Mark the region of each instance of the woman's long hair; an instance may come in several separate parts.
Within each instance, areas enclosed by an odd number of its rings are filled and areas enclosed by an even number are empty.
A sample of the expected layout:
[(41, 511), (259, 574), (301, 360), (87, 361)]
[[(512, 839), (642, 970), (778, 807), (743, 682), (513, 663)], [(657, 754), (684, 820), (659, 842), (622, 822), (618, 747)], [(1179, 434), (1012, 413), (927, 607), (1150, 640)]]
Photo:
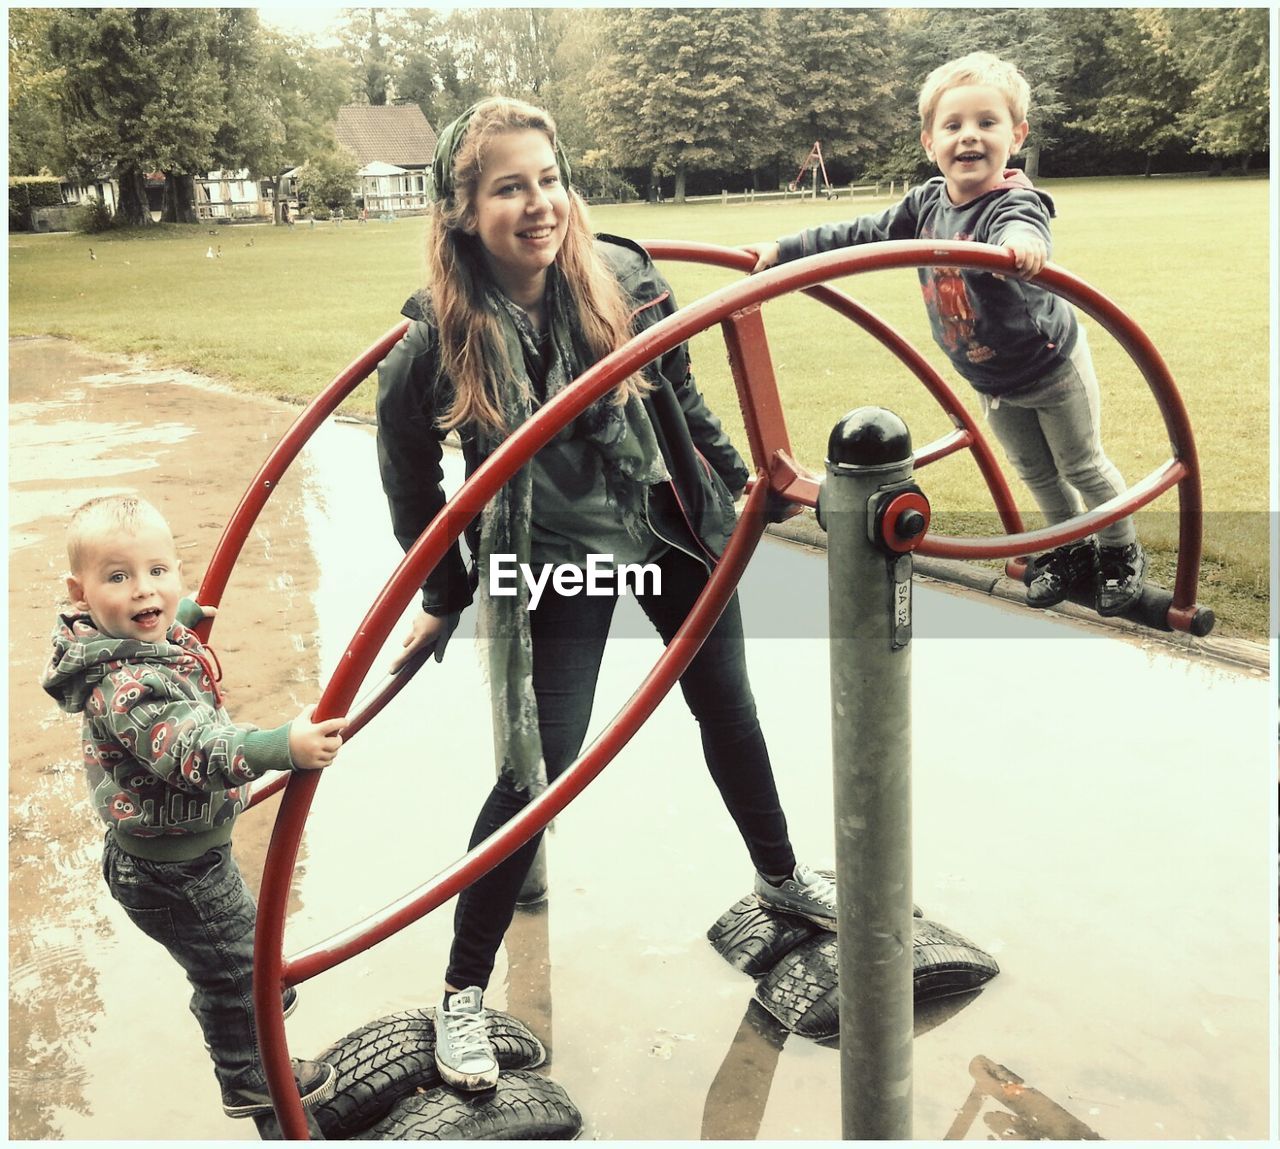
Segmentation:
[[(508, 431), (497, 386), (512, 373), (499, 320), (485, 301), (490, 281), (480, 239), (463, 230), (475, 222), (474, 199), (487, 146), (496, 135), (530, 129), (543, 132), (555, 149), (556, 128), (551, 116), (532, 105), (507, 98), (493, 98), (478, 104), (452, 162), (453, 194), (440, 196), (433, 206), (427, 243), (428, 289), (439, 330), (441, 374), (453, 384), (453, 400), (439, 421), (443, 429), (472, 425), (491, 431)], [(572, 188), (566, 188), (569, 204), (566, 236), (554, 262), (561, 272), (561, 286), (592, 364), (624, 344), (631, 336), (629, 303), (616, 279), (596, 251), (585, 203)], [(649, 389), (642, 376), (634, 375), (620, 382), (612, 394), (618, 404)]]

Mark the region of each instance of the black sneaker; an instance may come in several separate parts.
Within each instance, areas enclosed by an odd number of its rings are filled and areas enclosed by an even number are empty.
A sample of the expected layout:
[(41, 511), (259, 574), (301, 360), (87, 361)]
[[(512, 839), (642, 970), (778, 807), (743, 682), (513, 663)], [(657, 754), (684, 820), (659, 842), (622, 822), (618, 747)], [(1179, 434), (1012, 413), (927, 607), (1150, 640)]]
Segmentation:
[(1137, 541), (1123, 547), (1100, 546), (1096, 596), (1096, 609), (1098, 614), (1105, 617), (1121, 614), (1140, 597), (1146, 568), (1145, 552)]
[[(332, 1098), (335, 1091), (336, 1071), (329, 1063), (292, 1059), (295, 1080), (304, 1110), (309, 1109)], [(236, 1118), (254, 1117), (274, 1111), (265, 1083), (259, 1090), (238, 1089), (225, 1092), (222, 1097), (224, 1113), (229, 1117)]]
[(1096, 551), (1092, 540), (1065, 545), (1045, 553), (1032, 562), (1033, 579), (1028, 586), (1026, 600), (1028, 606), (1041, 609), (1055, 605), (1065, 600), (1072, 589), (1092, 585), (1096, 567)]
[(295, 1011), (298, 1004), (298, 993), (295, 987), (289, 986), (283, 992), (282, 997), (283, 1017), (287, 1020)]

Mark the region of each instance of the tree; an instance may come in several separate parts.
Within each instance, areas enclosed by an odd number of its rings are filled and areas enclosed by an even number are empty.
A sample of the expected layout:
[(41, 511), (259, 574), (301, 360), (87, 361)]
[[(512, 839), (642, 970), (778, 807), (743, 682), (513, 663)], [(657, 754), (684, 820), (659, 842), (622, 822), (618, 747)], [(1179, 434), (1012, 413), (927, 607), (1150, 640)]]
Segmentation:
[(488, 95), (503, 95), (542, 104), (544, 90), (552, 78), (554, 57), (574, 12), (566, 9), (534, 8), (481, 8), (453, 10), (444, 23), (448, 48), (441, 58), (443, 87), (438, 114), (442, 120), (450, 119), (471, 104)]
[(149, 172), (206, 170), (212, 160), (214, 135), (221, 120), (219, 102), (209, 96), (218, 89), (218, 76), (209, 51), (216, 16), (212, 9), (58, 9), (48, 27), (50, 57), (65, 70), (58, 106), (69, 154), (78, 173), (95, 176), (112, 171), (119, 187), (119, 214), (126, 223), (144, 227), (152, 222), (145, 192), (145, 175)]
[(354, 97), (374, 105), (390, 102), (417, 104), (433, 124), (445, 123), (471, 104), (488, 95), (505, 95), (543, 103), (543, 92), (552, 77), (553, 60), (564, 32), (576, 19), (576, 13), (563, 9), (523, 8), (457, 8), (444, 17), (430, 9), (366, 9), (345, 9), (347, 22), (341, 34), (345, 56), (354, 64)]
[[(272, 149), (271, 128), (264, 92), (264, 59), (258, 15), (255, 9), (225, 8), (216, 10), (208, 50), (218, 78), (217, 86), (206, 95), (217, 111), (219, 121), (212, 142), (210, 166), (223, 170), (249, 169), (254, 174), (260, 173)], [(201, 169), (167, 170), (161, 216), (165, 222), (194, 223), (197, 219), (195, 208), (195, 177)]]
[(1144, 174), (1150, 176), (1154, 159), (1169, 147), (1189, 140), (1183, 116), (1193, 87), (1183, 71), (1173, 46), (1166, 13), (1157, 9), (1126, 9), (1108, 13), (1101, 49), (1106, 65), (1095, 96), (1082, 99), (1080, 118), (1064, 126), (1079, 129), (1100, 140), (1110, 148), (1138, 154), (1144, 161)]
[[(556, 119), (561, 144), (574, 161), (594, 151), (592, 167), (602, 172), (611, 172), (614, 160), (601, 148), (588, 116), (593, 71), (607, 55), (606, 23), (601, 9), (585, 8), (578, 11), (560, 39), (550, 65), (550, 75), (541, 93), (546, 107)], [(610, 173), (593, 192), (609, 194), (606, 190), (609, 178), (616, 182), (617, 178)]]
[(313, 155), (302, 167), (298, 176), (299, 193), (312, 205), (322, 204), (331, 209), (349, 209), (352, 205), (351, 191), (357, 180), (358, 165), (350, 153), (339, 147), (335, 147), (331, 150)]
[(55, 14), (49, 9), (13, 8), (8, 13), (9, 144), (8, 153), (10, 176), (38, 175), (42, 168), (59, 171), (63, 165), (63, 148), (57, 113), (57, 95), (66, 75), (52, 57), (48, 48), (49, 26)]
[(593, 71), (588, 114), (599, 139), (622, 164), (645, 167), (675, 176), (675, 200), (683, 201), (689, 171), (752, 168), (777, 151), (770, 132), (762, 128), (778, 120), (777, 82), (768, 69), (757, 67), (759, 12), (718, 7), (714, 9), (616, 9), (605, 14), (607, 41), (614, 47)]
[(813, 8), (789, 8), (774, 10), (774, 25), (768, 33), (774, 56), (765, 65), (777, 76), (783, 98), (775, 131), (780, 161), (793, 164), (810, 150), (814, 141), (820, 139), (828, 168), (835, 164), (860, 174), (867, 169), (899, 125), (900, 110), (895, 106), (894, 36), (888, 13), (883, 10)]
[(1220, 160), (1237, 159), (1246, 171), (1252, 156), (1265, 151), (1269, 144), (1269, 80), (1268, 9), (1260, 8), (1170, 10), (1165, 14), (1185, 73), (1196, 82), (1182, 120), (1183, 126), (1193, 136), (1195, 149)]
[(262, 38), (265, 61), (262, 71), (262, 91), (269, 127), (269, 146), (260, 162), (258, 173), (278, 181), (288, 169), (304, 164), (309, 158), (325, 155), (338, 147), (333, 129), (339, 107), (347, 101), (350, 89), (351, 64), (338, 53), (318, 49), (305, 39), (267, 30)]
[(415, 103), (434, 126), (444, 122), (439, 116), (437, 102), (446, 85), (441, 72), (444, 66), (444, 40), (442, 34), (443, 20), (437, 13), (429, 9), (406, 9), (389, 12), (385, 28), (392, 65), (392, 84), (396, 103)]
[(346, 10), (348, 21), (339, 34), (346, 55), (353, 63), (354, 94), (360, 100), (374, 106), (385, 106), (388, 102), (388, 90), (392, 83), (392, 61), (387, 42), (380, 27), (380, 14), (386, 10), (377, 8), (355, 8)]

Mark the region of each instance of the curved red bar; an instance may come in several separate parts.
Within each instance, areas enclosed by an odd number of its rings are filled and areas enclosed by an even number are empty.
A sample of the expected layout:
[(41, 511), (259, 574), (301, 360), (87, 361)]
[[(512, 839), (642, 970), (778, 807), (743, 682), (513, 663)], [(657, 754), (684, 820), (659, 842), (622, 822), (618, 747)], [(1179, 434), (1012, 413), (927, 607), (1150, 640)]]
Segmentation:
[[(866, 271), (931, 264), (1012, 272), (1012, 256), (1005, 250), (972, 243), (942, 247), (918, 241), (903, 241), (829, 253), (775, 268), (716, 292), (664, 319), (591, 368), (508, 439), (473, 474), (411, 548), (367, 613), (316, 708), (318, 718), (344, 713), (403, 608), (458, 535), (505, 482), (562, 427), (623, 378), (706, 327), (750, 306), (793, 290), (807, 290), (827, 278)], [(732, 591), (764, 527), (763, 508), (770, 486), (757, 482), (747, 502), (747, 529), (736, 530), (727, 553), (679, 634), (640, 689), (590, 751), (521, 815), (466, 857), (376, 918), (299, 957), (288, 966), (290, 977), (302, 981), (413, 921), (485, 872), (539, 830), (607, 764), (678, 677), (677, 661), (691, 659)], [(308, 771), (291, 776), (274, 828), (262, 884), (255, 947), (255, 1006), (269, 1087), (286, 1136), (306, 1139), (306, 1123), (292, 1080), (280, 1001), (285, 972), (282, 949), (285, 909), (303, 826), (320, 772)], [(1159, 402), (1177, 459), (1125, 497), (1097, 510), (1082, 535), (1102, 521), (1112, 521), (1178, 482), (1183, 499), (1184, 537), (1194, 539), (1197, 566), (1199, 554), (1199, 491), (1194, 446), (1187, 417), (1165, 365), (1143, 334), (1117, 307), (1070, 275), (1050, 265), (1037, 278), (1099, 320), (1133, 355)], [(1005, 553), (1021, 553), (1040, 542), (1042, 531), (995, 540)], [(365, 375), (394, 341), (390, 335), (366, 355)], [(795, 474), (792, 462), (769, 459), (765, 474)], [(994, 540), (944, 540), (951, 545), (991, 547)], [(1195, 523), (1187, 529), (1189, 487), (1194, 487)], [(1193, 570), (1188, 603), (1194, 600)]]
[[(1195, 601), (1202, 548), (1202, 500), (1198, 456), (1188, 414), (1165, 362), (1146, 334), (1111, 300), (1069, 272), (1049, 263), (1034, 280), (1074, 304), (1106, 329), (1134, 360), (1152, 392), (1171, 443), (1174, 458), (1112, 503), (1055, 528), (1025, 533), (1012, 532), (1001, 539), (926, 537), (916, 550), (925, 556), (977, 558), (1023, 555), (1081, 537), (1150, 501), (1176, 483), (1179, 491), (1180, 523), (1177, 572), (1168, 622), (1175, 629), (1187, 631), (1196, 611)], [(761, 302), (794, 289), (808, 292), (860, 324), (903, 360), (950, 414), (973, 437), (972, 450), (1008, 530), (1010, 522), (1000, 491), (1009, 492), (993, 454), (973, 422), (931, 366), (894, 332), (860, 305), (831, 288), (812, 286), (818, 280), (896, 268), (945, 265), (1012, 274), (1014, 266), (1009, 250), (985, 244), (905, 240), (871, 244), (813, 256), (761, 272), (748, 281), (767, 287), (739, 305)], [(686, 259), (747, 271), (755, 264), (750, 253), (693, 242), (645, 241), (655, 258)], [(729, 289), (722, 289), (698, 303), (705, 303)], [(766, 461), (754, 460), (769, 473)]]
[[(955, 425), (967, 434), (967, 440), (953, 444), (946, 453), (956, 450), (962, 445), (970, 447), (1007, 534), (1015, 534), (1023, 529), (1022, 520), (999, 462), (972, 416), (928, 360), (887, 323), (861, 304), (836, 288), (824, 283), (803, 289), (804, 293), (821, 302), (857, 324), (900, 360), (935, 399)], [(653, 258), (694, 261), (750, 273), (755, 261), (754, 256), (739, 249), (729, 249), (697, 242), (647, 240), (642, 242)], [(918, 454), (916, 464), (921, 467), (942, 457), (944, 453)], [(758, 401), (755, 396), (740, 392), (739, 397), (745, 412)], [(769, 472), (769, 459), (753, 458), (756, 468)]]

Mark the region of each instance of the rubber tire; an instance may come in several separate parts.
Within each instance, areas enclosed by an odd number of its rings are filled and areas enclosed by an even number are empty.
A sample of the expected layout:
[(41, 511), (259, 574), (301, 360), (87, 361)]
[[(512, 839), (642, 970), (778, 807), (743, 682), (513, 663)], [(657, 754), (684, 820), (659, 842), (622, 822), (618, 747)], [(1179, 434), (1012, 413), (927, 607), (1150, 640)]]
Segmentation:
[[(763, 907), (754, 894), (749, 894), (730, 907), (709, 929), (706, 936), (714, 948), (735, 968), (753, 977), (759, 977), (767, 973), (788, 953), (821, 932), (821, 927), (796, 916), (778, 913)], [(834, 871), (821, 869), (817, 873), (834, 880)], [(921, 907), (913, 906), (913, 917), (922, 918)]]
[[(792, 1032), (817, 1040), (827, 1040), (839, 1034), (839, 1012), (837, 947), (835, 935), (825, 934), (795, 948), (756, 984), (756, 1000)], [(935, 922), (915, 918), (913, 942), (913, 1001), (919, 1002), (977, 990), (1000, 971), (994, 959), (960, 935)]]
[(581, 1134), (583, 1117), (561, 1086), (532, 1072), (503, 1073), (494, 1089), (472, 1094), (461, 1094), (443, 1086), (401, 1101), (388, 1117), (353, 1139), (402, 1140), (573, 1140)]
[(913, 942), (913, 988), (915, 1001), (930, 1000), (976, 990), (1000, 972), (994, 958), (961, 935), (934, 921), (916, 921)]
[(753, 977), (761, 976), (776, 965), (787, 953), (819, 932), (819, 927), (796, 917), (768, 912), (761, 907), (755, 895), (751, 894), (742, 899), (725, 912), (707, 932), (707, 938), (715, 949), (735, 968)]
[[(442, 1085), (435, 1063), (434, 1007), (404, 1011), (370, 1022), (315, 1057), (334, 1066), (337, 1073), (335, 1096), (312, 1111), (327, 1140), (349, 1139), (387, 1116), (398, 1102), (421, 1089), (432, 1089)], [(504, 1069), (532, 1069), (545, 1061), (545, 1049), (524, 1023), (502, 1011), (488, 1010), (488, 1031), (499, 1065)]]

